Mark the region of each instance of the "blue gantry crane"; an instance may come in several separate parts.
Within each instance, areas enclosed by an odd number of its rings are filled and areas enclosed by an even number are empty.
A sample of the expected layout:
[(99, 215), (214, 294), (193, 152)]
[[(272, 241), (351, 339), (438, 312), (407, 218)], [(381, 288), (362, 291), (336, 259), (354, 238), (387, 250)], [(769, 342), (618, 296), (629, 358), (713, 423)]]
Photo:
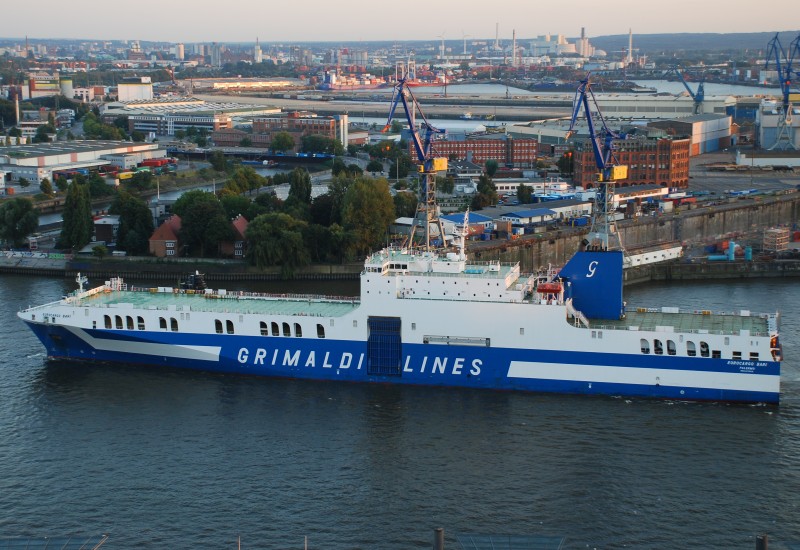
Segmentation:
[(698, 84), (696, 91), (691, 88), (684, 77), (684, 72), (682, 68), (676, 65), (677, 66), (670, 67), (669, 72), (677, 75), (684, 87), (692, 98), (694, 102), (693, 114), (700, 114), (702, 111), (702, 104), (704, 100), (704, 82), (702, 78)]
[[(589, 236), (589, 248), (596, 250), (608, 250), (621, 249), (622, 245), (616, 232), (614, 220), (614, 184), (617, 180), (627, 178), (627, 166), (620, 165), (615, 153), (614, 140), (625, 136), (609, 129), (600, 111), (591, 87), (588, 73), (586, 78), (580, 81), (573, 103), (573, 112), (569, 129), (565, 138), (569, 139), (575, 132), (575, 127), (581, 111), (583, 111), (588, 125), (589, 137), (596, 166), (598, 170), (597, 178), (598, 187), (595, 199), (592, 226)], [(596, 126), (594, 116), (599, 122), (599, 127)], [(593, 115), (592, 104), (595, 110)]]
[[(436, 134), (444, 134), (445, 130), (436, 128), (427, 119), (411, 90), (406, 84), (408, 75), (403, 75), (394, 86), (392, 101), (387, 123), (382, 131), (385, 132), (390, 126), (398, 104), (402, 104), (411, 134), (411, 140), (419, 165), (419, 171), (421, 175), (420, 195), (414, 220), (408, 240), (409, 246), (413, 248), (418, 228), (423, 230), (422, 248), (427, 252), (431, 251), (434, 239), (438, 241), (440, 247), (446, 247), (445, 235), (435, 199), (436, 173), (447, 170), (447, 158), (434, 157), (432, 150), (433, 138)], [(417, 127), (415, 114), (421, 118), (421, 127), (425, 133), (422, 139)], [(433, 226), (438, 229), (438, 237), (432, 230)]]
[(779, 32), (769, 41), (765, 67), (765, 71), (773, 67), (777, 72), (781, 90), (781, 102), (778, 115), (778, 123), (775, 142), (767, 149), (797, 149), (792, 133), (792, 106), (790, 100), (791, 87), (793, 75), (798, 74), (794, 66), (795, 59), (800, 61), (800, 36), (794, 39), (790, 45), (789, 51), (784, 50), (779, 38)]

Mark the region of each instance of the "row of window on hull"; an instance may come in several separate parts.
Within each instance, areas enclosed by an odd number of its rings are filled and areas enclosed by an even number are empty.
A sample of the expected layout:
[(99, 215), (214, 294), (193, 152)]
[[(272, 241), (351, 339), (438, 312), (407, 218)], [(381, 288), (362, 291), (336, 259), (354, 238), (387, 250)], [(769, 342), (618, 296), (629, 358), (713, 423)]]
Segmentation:
[[(710, 350), (709, 345), (702, 340), (699, 345), (699, 353), (700, 357), (704, 357), (721, 358), (721, 350)], [(653, 339), (652, 353), (656, 355), (664, 355), (665, 350), (662, 341), (658, 339)], [(686, 355), (690, 357), (694, 357), (698, 355), (698, 351), (697, 347), (693, 341), (686, 341)], [(671, 340), (666, 340), (666, 355), (677, 355), (677, 350), (675, 342)], [(646, 339), (641, 339), (640, 344), (642, 354), (651, 354), (650, 341)], [(732, 354), (732, 359), (738, 360), (742, 359), (742, 353), (735, 350)], [(758, 352), (751, 352), (749, 358), (752, 361), (759, 361), (759, 356)]]

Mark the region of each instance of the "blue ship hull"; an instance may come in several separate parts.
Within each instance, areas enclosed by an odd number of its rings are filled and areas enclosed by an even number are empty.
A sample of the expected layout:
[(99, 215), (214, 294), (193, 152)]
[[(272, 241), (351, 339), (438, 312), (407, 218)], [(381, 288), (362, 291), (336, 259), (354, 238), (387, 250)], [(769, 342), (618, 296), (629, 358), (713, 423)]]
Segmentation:
[[(698, 384), (681, 386), (656, 383), (635, 383), (637, 376), (652, 371), (651, 379), (658, 380), (658, 372), (685, 373), (712, 380), (716, 376), (779, 376), (780, 362), (757, 362), (604, 353), (487, 347), (467, 345), (402, 344), (399, 363), (390, 371), (370, 365), (367, 342), (335, 340), (162, 332), (151, 332), (68, 328), (64, 326), (27, 322), (45, 346), (49, 357), (57, 359), (112, 363), (129, 363), (153, 366), (272, 377), (393, 384), (400, 384), (591, 395), (604, 395), (689, 400), (778, 403), (779, 392), (702, 387)], [(581, 369), (581, 379), (570, 379), (575, 369)], [(627, 384), (608, 380), (613, 378), (633, 381)], [(542, 375), (542, 366), (547, 366), (547, 374)]]

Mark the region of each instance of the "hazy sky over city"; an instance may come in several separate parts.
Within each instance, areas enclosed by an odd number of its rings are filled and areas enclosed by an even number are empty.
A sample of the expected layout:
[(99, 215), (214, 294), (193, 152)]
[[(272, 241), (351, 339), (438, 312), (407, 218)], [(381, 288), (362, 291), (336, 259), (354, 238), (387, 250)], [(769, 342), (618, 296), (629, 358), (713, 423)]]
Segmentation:
[[(502, 2), (488, 2), (484, 0), (413, 0), (391, 1), (359, 0), (182, 0), (140, 0), (128, 2), (73, 4), (55, 0), (39, 0), (33, 4), (22, 2), (4, 2), (0, 11), (4, 25), (0, 33), (6, 37), (55, 38), (132, 39), (177, 42), (251, 42), (258, 36), (262, 42), (291, 41), (436, 40), (443, 34), (446, 40), (461, 40), (466, 33), (468, 40), (494, 39), (497, 22), (501, 39), (510, 39), (514, 28), (519, 39), (549, 33), (576, 37), (584, 26), (588, 36), (628, 33), (630, 27), (635, 34), (694, 32), (753, 32), (794, 30), (800, 26), (789, 14), (796, 13), (796, 2), (792, 0), (668, 0), (574, 0), (558, 1), (536, 0), (506, 0)], [(40, 16), (31, 15), (32, 6)]]

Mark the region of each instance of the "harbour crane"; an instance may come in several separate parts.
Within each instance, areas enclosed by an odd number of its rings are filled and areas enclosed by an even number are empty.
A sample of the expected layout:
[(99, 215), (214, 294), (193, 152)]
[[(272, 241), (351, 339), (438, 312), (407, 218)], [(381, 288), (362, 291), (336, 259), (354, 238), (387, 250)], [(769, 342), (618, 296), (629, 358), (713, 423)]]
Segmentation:
[[(597, 176), (598, 188), (595, 198), (592, 225), (589, 236), (589, 246), (594, 250), (604, 251), (621, 249), (622, 245), (617, 234), (614, 219), (614, 184), (616, 180), (627, 178), (627, 166), (620, 165), (615, 153), (614, 140), (625, 137), (609, 129), (600, 111), (591, 87), (588, 73), (586, 78), (580, 81), (573, 103), (573, 112), (569, 129), (565, 139), (569, 139), (575, 132), (575, 127), (581, 111), (584, 112), (589, 132), (589, 138), (598, 172)], [(590, 101), (595, 106), (595, 116), (592, 112)], [(597, 127), (594, 116), (599, 120), (599, 128)]]
[(704, 83), (702, 79), (699, 83), (696, 91), (693, 91), (685, 79), (681, 67), (676, 65), (677, 66), (670, 67), (669, 72), (676, 74), (687, 91), (694, 101), (694, 105), (693, 114), (700, 114), (702, 109), (702, 104), (704, 100)]
[[(444, 134), (445, 130), (437, 128), (429, 123), (411, 90), (405, 83), (409, 75), (403, 75), (394, 86), (392, 102), (387, 122), (382, 131), (386, 132), (390, 127), (398, 104), (402, 105), (411, 133), (411, 141), (418, 161), (421, 178), (420, 193), (415, 215), (408, 241), (409, 247), (413, 247), (416, 234), (419, 228), (423, 233), (422, 249), (426, 252), (431, 252), (433, 241), (436, 237), (431, 230), (437, 228), (440, 247), (446, 247), (445, 235), (435, 198), (436, 172), (447, 171), (447, 158), (433, 157), (432, 150), (433, 137), (437, 134)], [(417, 129), (414, 112), (423, 120), (420, 125), (424, 132), (424, 138), (419, 137), (421, 132)]]
[(775, 142), (767, 149), (796, 149), (791, 130), (792, 124), (792, 106), (790, 101), (791, 83), (795, 71), (793, 64), (796, 58), (800, 56), (800, 35), (791, 43), (788, 56), (781, 43), (778, 32), (769, 43), (765, 67), (767, 71), (772, 65), (777, 72), (781, 90), (781, 101)]

